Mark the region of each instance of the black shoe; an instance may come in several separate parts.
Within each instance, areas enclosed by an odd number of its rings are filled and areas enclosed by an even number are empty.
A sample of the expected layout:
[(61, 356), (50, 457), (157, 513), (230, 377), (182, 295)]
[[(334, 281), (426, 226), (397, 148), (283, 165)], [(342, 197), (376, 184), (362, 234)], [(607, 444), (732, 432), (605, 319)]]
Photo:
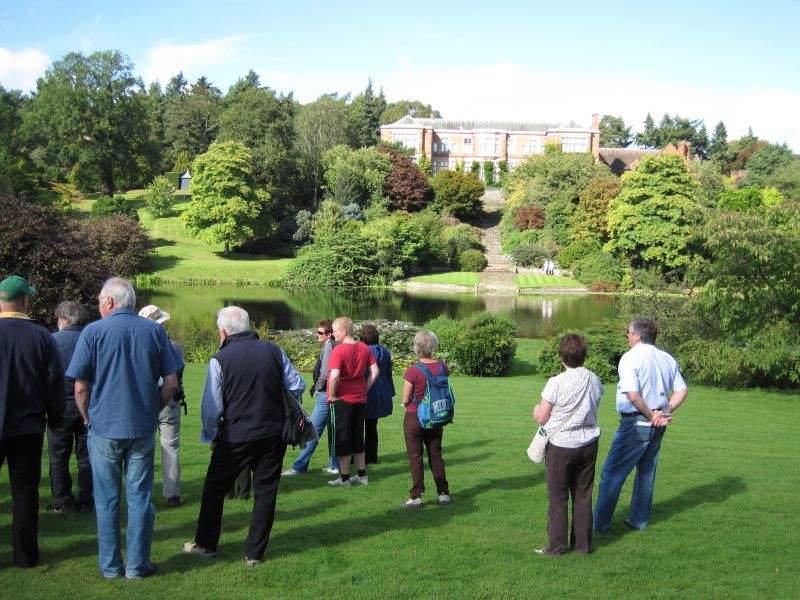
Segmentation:
[(185, 503), (180, 496), (173, 496), (167, 499), (167, 506), (171, 508), (175, 508), (180, 507)]
[(147, 578), (156, 574), (157, 568), (155, 564), (151, 563), (151, 569), (142, 573), (138, 575), (127, 575), (126, 573), (126, 578), (130, 580), (137, 580)]
[(53, 504), (46, 505), (46, 512), (52, 512), (58, 514), (63, 514), (69, 512), (70, 507), (67, 505), (63, 505), (57, 506)]

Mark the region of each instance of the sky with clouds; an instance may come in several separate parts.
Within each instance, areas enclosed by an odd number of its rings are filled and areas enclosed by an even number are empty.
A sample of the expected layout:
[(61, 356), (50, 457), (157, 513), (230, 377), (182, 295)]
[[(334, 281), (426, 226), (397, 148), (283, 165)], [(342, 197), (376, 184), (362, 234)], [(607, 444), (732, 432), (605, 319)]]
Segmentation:
[(117, 3), (91, 0), (0, 0), (0, 86), (31, 91), (48, 66), (68, 53), (116, 49), (128, 55), (145, 83), (157, 80), (163, 85), (180, 70), (190, 82), (204, 75), (224, 91), (251, 68), (258, 73), (263, 84), (306, 103), (325, 93), (359, 93), (371, 78), (389, 100), (414, 99), (430, 104), (452, 119), (590, 123), (592, 113), (619, 115), (637, 131), (648, 111), (658, 121), (665, 112), (704, 121), (710, 131), (722, 119), (732, 140), (752, 129), (760, 138), (787, 144), (800, 154), (800, 0), (726, 1), (669, 0), (660, 2), (619, 0), (613, 3), (567, 0), (560, 2), (443, 0), (390, 3), (343, 0), (336, 1), (210, 0)]

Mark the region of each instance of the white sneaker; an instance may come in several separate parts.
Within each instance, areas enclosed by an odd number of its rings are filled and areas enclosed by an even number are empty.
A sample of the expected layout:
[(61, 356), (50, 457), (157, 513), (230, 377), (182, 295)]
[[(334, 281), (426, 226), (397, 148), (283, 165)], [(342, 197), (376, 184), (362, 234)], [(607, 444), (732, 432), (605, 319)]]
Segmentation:
[(336, 479), (328, 481), (328, 485), (336, 487), (350, 487), (351, 485), (351, 480), (349, 479), (345, 481), (342, 481), (340, 477)]
[(355, 475), (357, 476), (352, 476), (350, 480), (355, 484), (357, 483), (363, 485), (368, 485), (368, 476), (366, 475), (362, 477), (363, 476)]
[(419, 509), (423, 508), (422, 499), (421, 497), (419, 498), (415, 498), (406, 500), (405, 502), (401, 504), (401, 507), (407, 509)]
[(452, 504), (452, 500), (448, 494), (440, 494), (438, 500), (440, 505), (448, 505)]
[(323, 468), (320, 470), (324, 473), (334, 475), (339, 475), (340, 472), (339, 469), (330, 467), (331, 466), (327, 466)]
[(298, 471), (293, 468), (291, 468), (286, 471), (282, 473), (281, 474), (282, 477), (292, 477), (304, 474)]

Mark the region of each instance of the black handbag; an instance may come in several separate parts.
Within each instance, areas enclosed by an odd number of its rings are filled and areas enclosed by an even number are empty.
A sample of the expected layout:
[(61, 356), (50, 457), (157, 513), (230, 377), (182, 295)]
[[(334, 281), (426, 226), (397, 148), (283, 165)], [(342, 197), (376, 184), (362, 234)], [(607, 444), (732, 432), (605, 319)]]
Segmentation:
[(285, 443), (294, 447), (298, 445), (302, 448), (306, 447), (307, 443), (318, 439), (316, 432), (310, 417), (294, 396), (284, 388), (282, 388), (282, 393), (284, 408), (285, 420), (282, 434), (282, 438)]

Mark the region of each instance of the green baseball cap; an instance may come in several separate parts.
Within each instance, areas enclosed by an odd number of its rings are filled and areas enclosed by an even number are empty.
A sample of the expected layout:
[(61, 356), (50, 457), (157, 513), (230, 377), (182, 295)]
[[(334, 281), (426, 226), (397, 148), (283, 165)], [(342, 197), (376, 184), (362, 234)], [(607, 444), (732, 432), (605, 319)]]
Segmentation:
[(36, 293), (36, 289), (29, 284), (22, 276), (13, 275), (4, 279), (0, 284), (0, 300), (7, 301), (14, 300), (23, 296), (28, 296)]

